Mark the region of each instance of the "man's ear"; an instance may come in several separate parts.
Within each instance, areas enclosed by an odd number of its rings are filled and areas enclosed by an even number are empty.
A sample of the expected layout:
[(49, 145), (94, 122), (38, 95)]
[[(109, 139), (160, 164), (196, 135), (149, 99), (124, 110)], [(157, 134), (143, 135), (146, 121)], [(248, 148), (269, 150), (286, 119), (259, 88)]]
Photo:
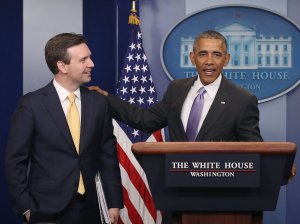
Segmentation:
[(65, 74), (66, 72), (67, 74), (67, 65), (62, 61), (57, 61), (57, 66), (60, 72)]
[(226, 56), (224, 66), (227, 66), (228, 62), (229, 64), (230, 58), (230, 54), (228, 54), (230, 53), (226, 54), (225, 58)]
[(191, 61), (194, 66), (195, 64), (195, 56), (194, 52), (190, 52), (189, 56)]

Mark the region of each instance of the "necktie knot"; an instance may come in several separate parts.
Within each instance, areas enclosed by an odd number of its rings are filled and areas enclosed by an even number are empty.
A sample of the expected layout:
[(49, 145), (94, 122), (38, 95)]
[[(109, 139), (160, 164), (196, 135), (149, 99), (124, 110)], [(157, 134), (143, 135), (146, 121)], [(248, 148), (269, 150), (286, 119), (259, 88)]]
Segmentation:
[(67, 97), (70, 103), (74, 103), (75, 101), (76, 95), (74, 93), (70, 93)]
[(202, 96), (203, 98), (203, 96), (206, 91), (204, 87), (201, 87), (198, 91), (200, 96)]

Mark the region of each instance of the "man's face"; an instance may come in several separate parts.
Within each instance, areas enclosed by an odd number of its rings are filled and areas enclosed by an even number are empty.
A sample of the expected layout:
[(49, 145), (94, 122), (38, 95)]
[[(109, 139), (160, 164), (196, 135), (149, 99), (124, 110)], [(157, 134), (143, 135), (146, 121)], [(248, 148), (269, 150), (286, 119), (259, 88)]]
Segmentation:
[(222, 40), (216, 39), (200, 38), (198, 42), (196, 49), (190, 53), (190, 58), (191, 62), (195, 65), (201, 81), (203, 85), (207, 85), (215, 81), (219, 76), (224, 66), (226, 66), (230, 59), (230, 55), (226, 53), (226, 47)]
[(67, 51), (71, 59), (70, 60), (70, 64), (66, 65), (68, 76), (69, 82), (73, 84), (79, 86), (85, 83), (87, 83), (91, 81), (91, 72), (94, 67), (94, 63), (91, 59), (91, 53), (88, 47), (85, 43), (83, 43), (69, 48), (68, 47)]

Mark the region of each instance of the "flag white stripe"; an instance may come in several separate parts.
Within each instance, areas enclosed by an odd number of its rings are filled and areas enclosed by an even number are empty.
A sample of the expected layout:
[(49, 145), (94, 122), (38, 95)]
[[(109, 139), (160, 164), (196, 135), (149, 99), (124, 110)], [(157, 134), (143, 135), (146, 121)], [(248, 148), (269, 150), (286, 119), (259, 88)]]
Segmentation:
[(120, 219), (121, 219), (123, 223), (130, 224), (132, 224), (131, 220), (129, 219), (127, 207), (125, 205), (123, 209), (121, 209), (120, 214)]
[[(146, 175), (142, 169), (140, 165), (133, 154), (131, 150), (131, 148), (132, 144), (130, 140), (123, 130), (114, 119), (113, 121), (114, 131), (114, 135), (117, 136), (118, 136), (118, 143), (122, 148), (125, 153), (130, 160), (132, 164), (135, 168), (139, 174), (146, 186), (150, 193), (151, 194)], [(156, 141), (152, 134), (150, 137), (154, 141)]]
[(156, 224), (161, 224), (162, 222), (162, 215), (161, 210), (160, 212), (158, 209), (157, 214)]

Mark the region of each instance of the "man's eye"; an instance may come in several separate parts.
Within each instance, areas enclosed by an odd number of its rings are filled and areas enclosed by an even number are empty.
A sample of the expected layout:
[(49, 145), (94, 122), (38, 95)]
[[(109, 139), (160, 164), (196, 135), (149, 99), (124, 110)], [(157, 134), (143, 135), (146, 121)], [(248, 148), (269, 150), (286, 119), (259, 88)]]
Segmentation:
[(217, 57), (221, 57), (223, 55), (219, 53), (214, 53), (214, 56)]

